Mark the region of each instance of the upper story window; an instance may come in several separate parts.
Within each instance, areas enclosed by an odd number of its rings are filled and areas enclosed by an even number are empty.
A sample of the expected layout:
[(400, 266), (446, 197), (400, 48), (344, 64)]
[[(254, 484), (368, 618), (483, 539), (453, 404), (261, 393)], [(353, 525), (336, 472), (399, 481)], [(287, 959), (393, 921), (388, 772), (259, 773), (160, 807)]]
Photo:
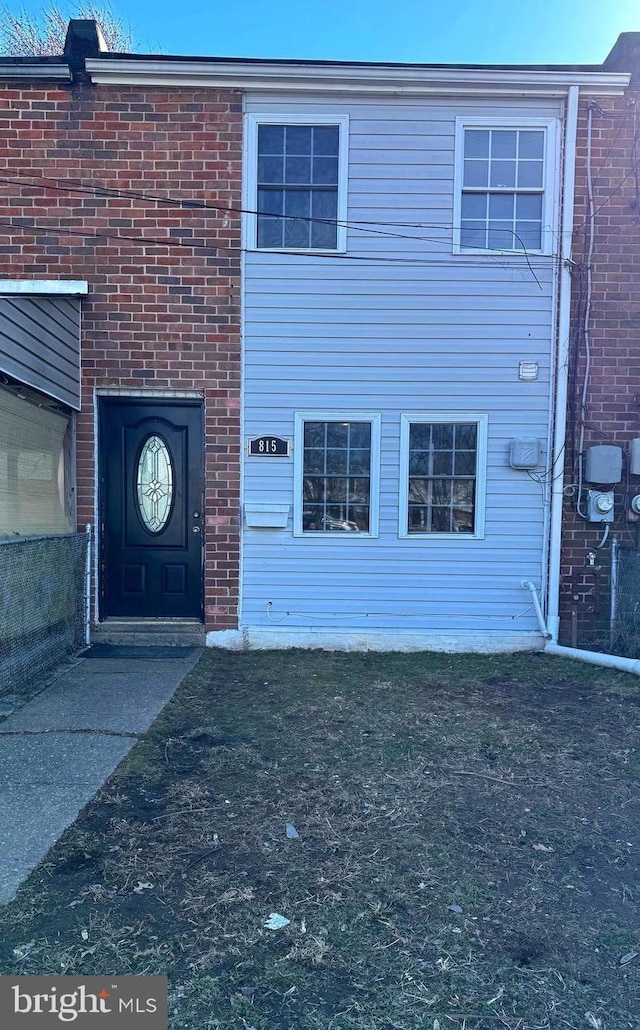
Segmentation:
[(346, 181), (347, 119), (314, 116), (304, 119), (299, 116), (251, 116), (249, 123), (248, 207), (258, 213), (248, 219), (248, 243), (250, 247), (270, 250), (341, 251), (345, 249)]
[(473, 119), (459, 119), (457, 137), (457, 172), (454, 250), (468, 252), (515, 252), (550, 253), (553, 249), (555, 212), (553, 171), (555, 151), (555, 123), (537, 119), (525, 120), (526, 124), (502, 123), (493, 125)]

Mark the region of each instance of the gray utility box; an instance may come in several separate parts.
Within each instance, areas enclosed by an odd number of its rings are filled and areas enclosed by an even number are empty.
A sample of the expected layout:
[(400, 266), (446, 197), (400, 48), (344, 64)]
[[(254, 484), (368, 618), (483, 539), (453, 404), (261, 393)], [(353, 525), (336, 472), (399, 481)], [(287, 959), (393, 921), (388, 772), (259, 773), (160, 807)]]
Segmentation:
[(510, 444), (510, 466), (515, 469), (526, 470), (534, 470), (540, 463), (540, 442), (538, 439), (526, 438), (513, 438)]
[(629, 443), (629, 472), (633, 475), (640, 475), (640, 438), (632, 438)]
[(614, 521), (614, 495), (613, 491), (603, 491), (589, 490), (587, 494), (587, 517), (589, 522), (601, 522), (610, 523)]
[(622, 448), (615, 445), (596, 445), (586, 449), (585, 478), (588, 483), (607, 484), (619, 483), (622, 478)]

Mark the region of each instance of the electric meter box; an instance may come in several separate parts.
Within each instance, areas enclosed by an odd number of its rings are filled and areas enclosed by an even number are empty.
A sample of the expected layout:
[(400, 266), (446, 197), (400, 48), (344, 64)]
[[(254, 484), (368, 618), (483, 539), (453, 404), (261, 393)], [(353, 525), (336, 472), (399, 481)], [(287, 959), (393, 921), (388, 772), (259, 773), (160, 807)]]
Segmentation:
[(629, 472), (633, 475), (640, 475), (640, 438), (635, 438), (629, 441)]
[(613, 491), (603, 491), (589, 490), (587, 494), (587, 519), (591, 522), (597, 522), (610, 523), (614, 521), (614, 495)]
[(585, 477), (587, 482), (598, 484), (608, 484), (619, 483), (622, 478), (622, 448), (615, 445), (596, 445), (590, 447), (586, 450)]
[(536, 439), (513, 438), (510, 444), (510, 466), (515, 469), (524, 470), (534, 470), (540, 463), (540, 441)]

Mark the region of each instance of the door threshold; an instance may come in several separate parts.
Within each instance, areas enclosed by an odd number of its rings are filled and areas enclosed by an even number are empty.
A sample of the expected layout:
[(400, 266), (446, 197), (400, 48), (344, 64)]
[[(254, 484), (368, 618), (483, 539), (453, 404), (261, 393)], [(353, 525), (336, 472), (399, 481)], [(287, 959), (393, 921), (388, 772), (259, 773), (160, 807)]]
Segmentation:
[(177, 646), (181, 645), (204, 646), (206, 641), (205, 627), (201, 621), (193, 619), (157, 619), (109, 618), (91, 628), (91, 643), (101, 643), (124, 644), (133, 646), (142, 645)]
[(123, 617), (113, 616), (100, 620), (98, 626), (107, 625), (111, 626), (120, 625), (124, 625), (128, 626), (135, 625), (163, 625), (175, 627), (178, 626), (203, 626), (204, 624), (202, 620), (195, 618), (184, 618), (178, 617), (174, 618), (162, 617)]

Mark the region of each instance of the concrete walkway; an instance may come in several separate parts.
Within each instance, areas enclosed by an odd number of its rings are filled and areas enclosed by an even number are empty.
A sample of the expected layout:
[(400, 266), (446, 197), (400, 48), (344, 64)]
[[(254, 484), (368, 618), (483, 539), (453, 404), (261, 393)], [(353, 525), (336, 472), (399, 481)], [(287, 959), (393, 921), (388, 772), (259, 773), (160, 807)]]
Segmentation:
[(202, 653), (195, 647), (185, 655), (184, 648), (176, 651), (180, 658), (81, 658), (39, 694), (0, 723), (0, 905), (14, 898), (17, 889), (79, 813), (155, 719)]

